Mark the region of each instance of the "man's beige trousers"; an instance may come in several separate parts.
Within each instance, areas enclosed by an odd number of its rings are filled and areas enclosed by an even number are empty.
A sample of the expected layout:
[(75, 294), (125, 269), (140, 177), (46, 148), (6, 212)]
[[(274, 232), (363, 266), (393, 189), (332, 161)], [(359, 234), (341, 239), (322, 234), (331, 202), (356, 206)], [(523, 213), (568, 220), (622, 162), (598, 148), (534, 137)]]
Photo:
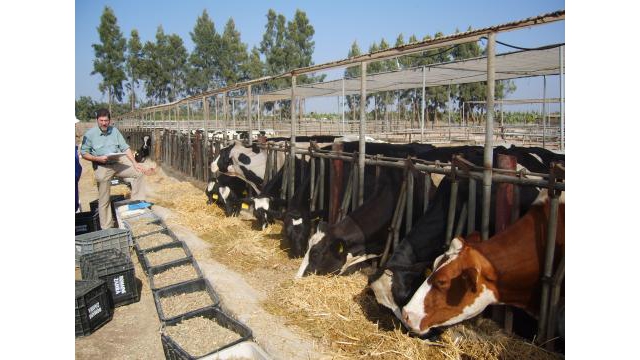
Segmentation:
[(95, 178), (98, 184), (99, 197), (98, 200), (98, 208), (101, 228), (105, 229), (113, 227), (113, 218), (110, 197), (111, 179), (115, 176), (123, 178), (129, 178), (132, 187), (131, 192), (131, 200), (145, 200), (145, 190), (143, 184), (144, 175), (136, 170), (128, 158), (122, 155), (117, 163), (113, 164), (105, 165), (100, 164), (95, 171)]

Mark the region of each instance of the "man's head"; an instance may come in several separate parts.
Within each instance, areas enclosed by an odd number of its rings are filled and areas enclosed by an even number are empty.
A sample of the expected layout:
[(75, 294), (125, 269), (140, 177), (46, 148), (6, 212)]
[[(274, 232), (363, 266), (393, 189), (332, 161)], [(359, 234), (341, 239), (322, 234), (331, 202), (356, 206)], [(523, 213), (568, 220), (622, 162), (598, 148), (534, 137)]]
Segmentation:
[(97, 123), (101, 131), (106, 132), (110, 124), (110, 113), (108, 109), (102, 108), (98, 110), (97, 109), (96, 116)]

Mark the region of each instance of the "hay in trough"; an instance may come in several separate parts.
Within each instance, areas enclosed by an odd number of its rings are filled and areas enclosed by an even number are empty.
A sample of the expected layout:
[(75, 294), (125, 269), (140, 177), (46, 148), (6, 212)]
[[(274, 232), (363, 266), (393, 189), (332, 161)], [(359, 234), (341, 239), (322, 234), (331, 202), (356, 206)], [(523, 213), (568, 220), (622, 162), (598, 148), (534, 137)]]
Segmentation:
[(146, 253), (145, 256), (147, 257), (150, 266), (155, 266), (167, 263), (176, 260), (186, 258), (187, 256), (182, 246), (177, 248), (170, 248)]
[(213, 302), (208, 292), (204, 291), (196, 291), (194, 292), (186, 293), (160, 298), (162, 308), (165, 318), (168, 318), (180, 315), (198, 309), (213, 305)]
[(154, 283), (154, 287), (159, 288), (167, 286), (189, 280), (199, 277), (194, 267), (190, 264), (181, 265), (181, 266), (173, 267), (160, 273), (154, 274), (153, 279)]
[(169, 326), (164, 329), (164, 333), (169, 336), (190, 355), (198, 357), (204, 355), (232, 342), (240, 339), (240, 335), (218, 324), (216, 320), (200, 316), (189, 319), (183, 321), (174, 326)]
[(398, 320), (390, 312), (378, 305), (372, 292), (367, 289), (367, 278), (361, 274), (354, 274), (349, 276), (310, 276), (302, 279), (285, 281), (272, 292), (264, 305), (268, 311), (286, 318), (291, 324), (302, 328), (318, 341), (334, 350), (339, 357), (350, 358), (401, 359), (554, 359), (560, 357), (516, 338), (506, 336), (493, 321), (477, 318), (449, 328), (435, 341), (423, 340), (409, 336), (401, 327)]
[(135, 240), (139, 247), (143, 250), (155, 247), (161, 245), (176, 241), (172, 237), (167, 234), (163, 233), (154, 233), (156, 234), (147, 235), (143, 237), (139, 238)]

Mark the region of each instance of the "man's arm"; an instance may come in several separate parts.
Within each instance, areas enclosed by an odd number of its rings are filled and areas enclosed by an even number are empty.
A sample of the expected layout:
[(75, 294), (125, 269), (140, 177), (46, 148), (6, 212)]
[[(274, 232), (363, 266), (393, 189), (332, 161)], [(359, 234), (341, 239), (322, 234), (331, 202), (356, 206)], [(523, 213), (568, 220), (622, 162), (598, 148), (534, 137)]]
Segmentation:
[(143, 166), (139, 163), (137, 163), (133, 154), (131, 151), (130, 147), (126, 149), (125, 153), (127, 157), (131, 162), (132, 163), (134, 168), (140, 172), (143, 172), (141, 173), (146, 174), (148, 170)]
[(80, 150), (80, 151), (82, 158), (86, 160), (103, 164), (107, 162), (107, 157), (105, 156), (95, 156), (91, 154), (90, 155), (91, 146), (91, 142), (89, 138), (85, 135), (83, 138), (82, 144)]

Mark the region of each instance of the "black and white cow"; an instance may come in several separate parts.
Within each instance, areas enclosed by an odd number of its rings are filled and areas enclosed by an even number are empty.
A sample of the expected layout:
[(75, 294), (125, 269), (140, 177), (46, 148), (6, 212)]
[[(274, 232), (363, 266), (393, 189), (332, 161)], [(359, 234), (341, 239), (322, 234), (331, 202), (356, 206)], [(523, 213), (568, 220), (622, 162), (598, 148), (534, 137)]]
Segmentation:
[[(426, 273), (430, 270), (434, 260), (446, 250), (445, 236), (451, 191), (451, 182), (450, 178), (444, 178), (440, 184), (434, 198), (426, 212), (413, 227), (409, 234), (402, 240), (392, 254), (388, 262), (373, 275), (369, 279), (369, 285), (374, 292), (377, 302), (390, 309), (401, 320), (400, 309), (407, 303), (426, 278)], [(460, 215), (463, 203), (467, 201), (469, 187), (467, 178), (461, 178), (459, 183), (454, 222), (456, 225), (460, 220)], [(519, 206), (520, 214), (524, 214), (540, 192), (536, 189), (531, 187), (521, 187), (520, 192), (520, 201)], [(476, 218), (475, 222), (477, 231), (481, 223), (482, 205), (482, 182), (476, 182)], [(493, 186), (490, 208), (490, 233), (493, 234), (495, 218), (495, 202), (497, 186)], [(465, 155), (466, 159), (477, 165), (482, 164), (483, 157), (472, 149)], [(540, 163), (534, 164), (532, 159), (527, 157), (524, 152), (520, 152), (519, 156), (526, 159), (530, 166), (537, 169), (544, 165)], [(513, 155), (519, 155), (513, 150), (497, 149), (494, 155), (507, 152)]]
[(141, 163), (145, 161), (145, 159), (150, 155), (151, 138), (148, 134), (143, 137), (143, 143), (139, 150), (135, 152), (134, 157), (136, 161), (136, 162)]
[(236, 177), (230, 176), (220, 173), (217, 178), (211, 180), (208, 184), (205, 193), (208, 199), (207, 203), (208, 205), (216, 203), (225, 211), (225, 216), (236, 216), (240, 211), (242, 202), (241, 201), (241, 196), (246, 196), (248, 189), (247, 183), (241, 179)]
[(381, 172), (378, 186), (374, 191), (375, 181), (366, 179), (375, 178), (375, 174), (370, 170), (376, 171), (374, 167), (365, 167), (369, 174), (365, 174), (365, 194), (370, 194), (362, 205), (354, 210), (336, 224), (330, 225), (322, 221), (318, 225), (316, 232), (309, 239), (308, 248), (296, 277), (301, 277), (309, 273), (324, 274), (344, 274), (352, 270), (352, 266), (373, 258), (379, 257), (383, 251), (388, 229), (399, 193), (399, 185), (402, 179), (402, 169), (386, 169)]

